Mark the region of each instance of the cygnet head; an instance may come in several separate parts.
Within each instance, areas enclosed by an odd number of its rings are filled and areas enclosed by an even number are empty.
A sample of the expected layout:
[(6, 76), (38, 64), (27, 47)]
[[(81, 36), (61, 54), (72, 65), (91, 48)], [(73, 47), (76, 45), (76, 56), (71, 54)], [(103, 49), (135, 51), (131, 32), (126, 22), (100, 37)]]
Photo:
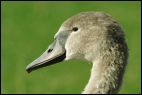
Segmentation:
[[(111, 90), (117, 90), (120, 86), (117, 84), (121, 84), (121, 82), (126, 63), (127, 63), (127, 46), (125, 42), (124, 35), (122, 30), (118, 23), (109, 15), (105, 13), (101, 12), (82, 12), (66, 20), (61, 26), (59, 30), (55, 35), (54, 37), (54, 41), (42, 55), (30, 64), (29, 64), (26, 69), (29, 73), (30, 72), (39, 68), (47, 66), (56, 63), (58, 63), (64, 60), (77, 59), (81, 59), (86, 60), (93, 63), (92, 71), (90, 79), (87, 86), (86, 87), (84, 93), (112, 93), (116, 92)], [(104, 91), (103, 87), (107, 87), (107, 83), (103, 83), (106, 80), (108, 80), (108, 85), (107, 91)], [(93, 89), (98, 89), (98, 88), (103, 90), (95, 90)], [(102, 85), (101, 83), (100, 79), (101, 80), (102, 80)], [(90, 82), (94, 80), (95, 82)], [(110, 82), (115, 82), (114, 84)], [(107, 77), (108, 74), (110, 77)], [(94, 83), (94, 86), (92, 86), (93, 84)], [(109, 86), (114, 86), (112, 87)]]

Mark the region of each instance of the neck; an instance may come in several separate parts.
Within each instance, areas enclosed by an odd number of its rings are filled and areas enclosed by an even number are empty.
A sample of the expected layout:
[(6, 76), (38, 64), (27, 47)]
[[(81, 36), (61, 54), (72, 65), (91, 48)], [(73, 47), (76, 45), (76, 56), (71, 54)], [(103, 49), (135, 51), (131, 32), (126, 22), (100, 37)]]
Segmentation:
[[(97, 68), (100, 68), (100, 65), (96, 65), (100, 63), (99, 61), (100, 60), (96, 61), (96, 63), (93, 63), (93, 64), (90, 77), (89, 81), (84, 90), (82, 93), (83, 94), (92, 94), (94, 91), (95, 90), (97, 89), (99, 81), (101, 78), (100, 73), (101, 75), (101, 73), (100, 69)], [(98, 73), (95, 73), (96, 72)]]
[(102, 62), (103, 61), (97, 60), (94, 62), (93, 63), (93, 64), (90, 77), (89, 81), (84, 90), (82, 93), (83, 94), (104, 94), (117, 93), (119, 89), (119, 87), (121, 83), (121, 77), (119, 75), (121, 74), (118, 74), (118, 69), (115, 68), (118, 68), (113, 66), (115, 65), (108, 65), (107, 63), (107, 65)]
[[(127, 65), (127, 56), (128, 58), (127, 46), (123, 41), (120, 45), (120, 43), (115, 44), (112, 46), (111, 44), (105, 45), (103, 43), (103, 47), (102, 49), (100, 44), (100, 48), (96, 51), (100, 51), (95, 53), (96, 56), (92, 58), (93, 60), (94, 61), (90, 60), (93, 64), (89, 81), (84, 90), (82, 93), (83, 94), (114, 94), (118, 92), (121, 86), (122, 82), (122, 80), (126, 65)], [(105, 42), (108, 43), (110, 42)], [(105, 46), (107, 47), (104, 47)]]

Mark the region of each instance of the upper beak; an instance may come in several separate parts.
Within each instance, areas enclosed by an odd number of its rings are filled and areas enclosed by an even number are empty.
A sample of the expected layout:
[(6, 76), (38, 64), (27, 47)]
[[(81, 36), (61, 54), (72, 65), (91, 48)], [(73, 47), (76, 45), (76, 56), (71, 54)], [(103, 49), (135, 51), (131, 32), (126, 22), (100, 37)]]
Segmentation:
[(49, 47), (40, 57), (35, 60), (30, 64), (26, 67), (26, 71), (29, 73), (32, 71), (43, 67), (57, 63), (65, 59), (66, 55), (66, 52), (64, 47), (60, 44), (58, 40), (55, 40)]

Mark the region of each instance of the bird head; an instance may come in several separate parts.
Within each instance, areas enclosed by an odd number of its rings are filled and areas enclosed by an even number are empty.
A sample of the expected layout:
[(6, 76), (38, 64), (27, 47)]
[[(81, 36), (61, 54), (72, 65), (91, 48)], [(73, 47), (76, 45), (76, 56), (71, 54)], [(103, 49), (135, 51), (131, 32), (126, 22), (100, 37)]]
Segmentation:
[[(113, 37), (115, 36), (111, 36), (112, 34), (115, 35), (107, 28), (110, 27), (112, 25), (117, 26), (117, 23), (113, 20), (111, 16), (102, 12), (82, 12), (66, 20), (61, 26), (56, 34), (55, 34), (53, 43), (49, 45), (48, 49), (38, 58), (26, 67), (26, 70), (29, 72), (40, 68), (43, 67), (57, 63), (58, 63), (64, 60), (77, 59), (84, 59), (91, 62), (97, 58), (97, 57), (104, 48), (107, 47), (107, 43), (106, 40), (108, 40), (108, 44), (110, 39), (111, 41), (109, 42), (113, 43), (115, 38)], [(114, 32), (116, 36), (121, 36), (122, 32), (118, 33), (120, 31), (112, 31)]]

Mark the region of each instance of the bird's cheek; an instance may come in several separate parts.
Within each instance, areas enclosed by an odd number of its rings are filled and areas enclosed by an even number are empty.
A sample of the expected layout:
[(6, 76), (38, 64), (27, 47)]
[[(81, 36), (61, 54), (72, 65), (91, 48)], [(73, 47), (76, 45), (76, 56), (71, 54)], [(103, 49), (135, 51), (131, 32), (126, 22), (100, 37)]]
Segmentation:
[(65, 60), (78, 59), (80, 59), (81, 55), (76, 53), (77, 52), (72, 52), (68, 51), (66, 52), (66, 56)]
[(82, 59), (84, 55), (83, 54), (80, 48), (79, 50), (77, 47), (73, 47), (71, 46), (67, 48), (66, 46), (66, 56), (65, 60), (76, 59)]
[(68, 60), (73, 59), (73, 48), (72, 50), (70, 45), (66, 45), (65, 47), (66, 51), (66, 56), (65, 60)]
[(80, 57), (80, 53), (82, 49), (82, 47), (81, 49), (82, 45), (78, 39), (79, 39), (78, 35), (71, 34), (68, 38), (65, 44), (66, 54), (66, 59), (64, 60), (74, 59), (78, 59)]
[(75, 59), (76, 55), (76, 48), (71, 45), (70, 46), (69, 44), (65, 46), (66, 52), (66, 56), (65, 60)]
[(69, 60), (74, 58), (70, 55), (70, 54), (66, 52), (66, 56), (65, 60)]

